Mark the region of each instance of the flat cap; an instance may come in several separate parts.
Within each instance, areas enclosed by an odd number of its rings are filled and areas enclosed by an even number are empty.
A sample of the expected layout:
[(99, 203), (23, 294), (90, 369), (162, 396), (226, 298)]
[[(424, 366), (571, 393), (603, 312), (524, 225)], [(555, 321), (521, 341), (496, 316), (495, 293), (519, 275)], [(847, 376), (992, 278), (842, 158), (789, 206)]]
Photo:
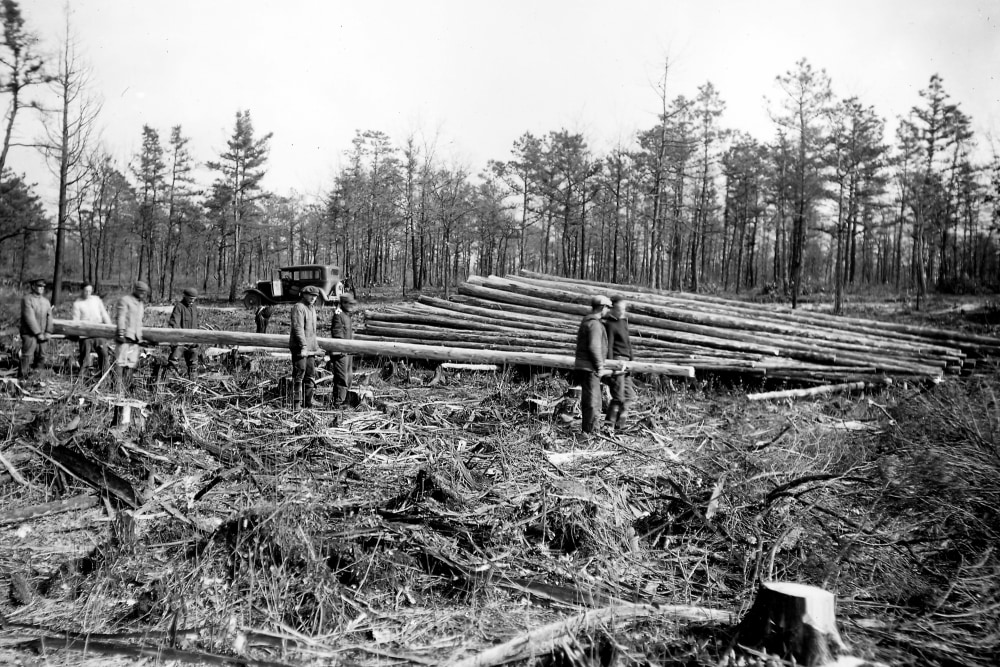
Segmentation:
[(139, 280), (134, 283), (133, 287), (133, 291), (141, 291), (150, 292), (149, 287), (147, 283), (141, 280)]
[(29, 284), (33, 286), (41, 284), (41, 285), (45, 285), (46, 283), (46, 279), (41, 277), (37, 277), (33, 279), (32, 279)]
[(592, 297), (591, 302), (591, 306), (594, 310), (599, 307), (611, 307), (613, 302), (606, 296), (600, 295)]
[(320, 290), (315, 286), (310, 285), (301, 290), (301, 295), (309, 295), (320, 296)]
[(183, 295), (189, 297), (198, 297), (199, 293), (197, 289), (192, 287), (188, 287), (183, 290)]
[(356, 305), (357, 301), (349, 294), (345, 294), (340, 295), (339, 301), (341, 306), (352, 306)]

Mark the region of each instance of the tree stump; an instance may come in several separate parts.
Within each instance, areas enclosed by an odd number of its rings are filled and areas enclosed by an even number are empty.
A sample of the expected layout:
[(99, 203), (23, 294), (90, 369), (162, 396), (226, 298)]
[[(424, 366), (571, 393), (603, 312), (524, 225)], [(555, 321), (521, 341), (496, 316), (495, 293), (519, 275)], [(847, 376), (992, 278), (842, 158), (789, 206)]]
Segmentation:
[(839, 634), (836, 623), (835, 596), (826, 590), (808, 585), (789, 582), (763, 582), (753, 605), (737, 628), (734, 643), (759, 650), (803, 665), (818, 666), (834, 662), (837, 657), (849, 651)]

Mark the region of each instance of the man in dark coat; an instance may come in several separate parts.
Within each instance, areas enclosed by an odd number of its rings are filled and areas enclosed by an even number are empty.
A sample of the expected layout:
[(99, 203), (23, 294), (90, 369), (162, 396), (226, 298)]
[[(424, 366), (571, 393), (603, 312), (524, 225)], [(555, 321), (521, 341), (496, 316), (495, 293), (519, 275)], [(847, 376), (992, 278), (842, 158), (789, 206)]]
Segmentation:
[[(626, 316), (628, 301), (623, 296), (615, 296), (612, 300), (612, 306), (604, 321), (604, 325), (608, 341), (608, 359), (631, 361), (633, 356)], [(631, 377), (625, 368), (622, 372), (617, 372), (608, 378), (611, 391), (611, 399), (605, 419), (607, 425), (620, 429), (624, 427), (627, 413), (634, 400), (635, 392)]]
[(574, 367), (577, 381), (581, 386), (581, 407), (583, 416), (582, 429), (584, 433), (590, 433), (595, 429), (601, 410), (602, 395), (601, 390), (601, 377), (607, 374), (605, 367), (608, 349), (608, 339), (602, 319), (611, 307), (611, 301), (605, 296), (594, 296), (591, 301), (591, 312), (582, 319), (577, 336)]
[(292, 356), (292, 399), (293, 409), (312, 408), (315, 385), (315, 357), (323, 355), (318, 346), (316, 331), (316, 317), (314, 305), (320, 293), (316, 286), (307, 286), (301, 291), (300, 300), (291, 308), (289, 346)]
[[(199, 295), (197, 289), (189, 287), (184, 289), (182, 299), (174, 304), (174, 308), (168, 321), (168, 328), (185, 329), (197, 329), (199, 325), (199, 312), (195, 301)], [(181, 357), (185, 358), (188, 378), (194, 380), (197, 375), (196, 364), (198, 352), (198, 344), (177, 344), (172, 346), (167, 362), (168, 370), (176, 372)]]
[(274, 305), (267, 304), (259, 306), (255, 312), (255, 321), (256, 333), (261, 334), (266, 334), (270, 319), (274, 310)]
[(49, 338), (52, 331), (52, 319), (51, 304), (44, 295), (46, 283), (44, 279), (40, 278), (31, 281), (28, 293), (22, 296), (19, 333), (22, 341), (18, 378), (27, 379), (32, 371), (40, 367), (44, 361), (44, 344)]
[[(345, 403), (352, 381), (352, 356), (344, 353), (333, 353), (331, 359), (334, 385), (333, 398), (333, 405), (339, 406)], [(348, 294), (344, 294), (340, 297), (339, 306), (335, 311), (332, 319), (331, 338), (353, 340), (353, 325), (351, 315), (355, 311), (356, 301)]]

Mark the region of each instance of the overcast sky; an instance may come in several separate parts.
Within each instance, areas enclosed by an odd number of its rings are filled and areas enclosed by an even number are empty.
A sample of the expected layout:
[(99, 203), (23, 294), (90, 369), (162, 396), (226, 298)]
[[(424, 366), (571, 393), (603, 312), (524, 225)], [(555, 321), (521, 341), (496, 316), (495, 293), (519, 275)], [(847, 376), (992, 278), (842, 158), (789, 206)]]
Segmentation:
[[(71, 0), (71, 20), (81, 55), (91, 65), (94, 91), (104, 102), (100, 121), (105, 148), (125, 163), (139, 148), (143, 123), (158, 129), (165, 144), (172, 126), (181, 124), (197, 161), (213, 159), (224, 146), (238, 109), (249, 109), (257, 132), (274, 132), (265, 186), (275, 192), (317, 194), (328, 189), (356, 130), (382, 129), (400, 145), (408, 134), (435, 145), (440, 159), (478, 172), (488, 159), (507, 159), (514, 140), (527, 131), (541, 134), (563, 128), (584, 133), (594, 151), (603, 152), (655, 123), (659, 100), (655, 86), (669, 58), (668, 96), (695, 95), (697, 86), (711, 81), (727, 105), (724, 124), (767, 140), (772, 134), (765, 97), (778, 98), (774, 80), (804, 57), (829, 73), (838, 97), (856, 96), (889, 120), (908, 112), (934, 72), (943, 76), (945, 89), (973, 120), (980, 135), (1000, 137), (1000, 0), (695, 0), (507, 0), (492, 2), (469, 0)], [(50, 49), (58, 45), (63, 29), (65, 0), (20, 0), (27, 21)], [(51, 177), (26, 150), (11, 154), (11, 165), (51, 192)]]

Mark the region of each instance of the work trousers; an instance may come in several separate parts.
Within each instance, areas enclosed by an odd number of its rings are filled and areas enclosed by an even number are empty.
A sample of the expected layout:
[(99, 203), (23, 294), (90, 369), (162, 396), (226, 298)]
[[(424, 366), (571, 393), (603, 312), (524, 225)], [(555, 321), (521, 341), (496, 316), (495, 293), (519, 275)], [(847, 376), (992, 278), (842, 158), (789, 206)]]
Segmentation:
[(20, 357), (19, 378), (27, 378), (31, 370), (36, 369), (41, 366), (44, 361), (44, 342), (39, 340), (38, 337), (31, 334), (22, 333), (21, 336), (22, 343)]
[(346, 401), (349, 390), (352, 384), (352, 355), (343, 355), (334, 357), (331, 362), (333, 377), (333, 401), (335, 405), (341, 405)]
[(292, 355), (292, 376), (293, 384), (292, 389), (293, 393), (292, 397), (293, 407), (300, 407), (311, 408), (315, 386), (315, 367), (314, 356), (302, 356), (293, 350)]
[(582, 369), (576, 369), (576, 378), (581, 387), (582, 432), (589, 433), (594, 431), (602, 411), (602, 400), (601, 381), (596, 372)]
[(197, 346), (193, 345), (174, 345), (171, 350), (168, 360), (168, 367), (175, 368), (182, 357), (184, 358), (188, 369), (189, 376), (193, 375), (198, 352)]
[(611, 396), (611, 401), (608, 408), (607, 419), (619, 426), (624, 425), (625, 418), (635, 399), (635, 389), (631, 376), (627, 373), (611, 376), (608, 380)]
[(80, 338), (78, 345), (78, 360), (81, 372), (87, 369), (91, 366), (91, 356), (92, 352), (96, 352), (98, 357), (98, 367), (102, 373), (108, 368), (110, 361), (107, 344), (107, 340), (102, 338)]

